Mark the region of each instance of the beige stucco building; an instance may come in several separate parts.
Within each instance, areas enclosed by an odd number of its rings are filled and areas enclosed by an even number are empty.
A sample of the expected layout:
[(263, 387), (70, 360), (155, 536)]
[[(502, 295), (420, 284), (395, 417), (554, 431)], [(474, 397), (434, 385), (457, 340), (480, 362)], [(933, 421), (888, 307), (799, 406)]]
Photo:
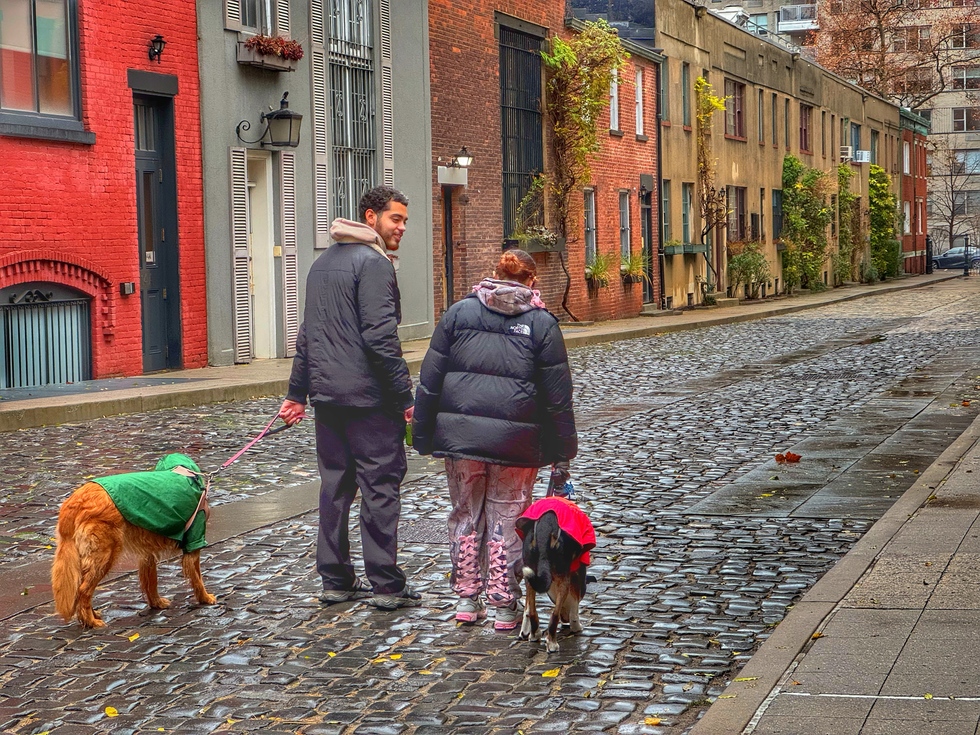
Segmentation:
[[(762, 295), (784, 292), (779, 236), (781, 216), (783, 158), (791, 152), (808, 166), (826, 171), (836, 185), (838, 163), (849, 161), (854, 171), (851, 189), (859, 198), (858, 243), (852, 258), (857, 278), (862, 262), (869, 259), (867, 240), (867, 196), (869, 163), (876, 163), (897, 179), (901, 149), (898, 106), (872, 95), (804, 59), (794, 47), (746, 31), (702, 6), (683, 0), (663, 0), (657, 4), (657, 45), (663, 49), (662, 118), (662, 206), (664, 250), (665, 308), (702, 304), (705, 283), (714, 285), (719, 296), (726, 296), (728, 244), (759, 242), (773, 276)], [(714, 113), (710, 137), (711, 157), (716, 160), (714, 186), (727, 192), (728, 222), (702, 240), (702, 221), (698, 203), (695, 81), (704, 75), (718, 97), (728, 97), (727, 109)], [(830, 258), (823, 265), (824, 283), (835, 286)], [(837, 223), (829, 226), (830, 252), (836, 251)]]

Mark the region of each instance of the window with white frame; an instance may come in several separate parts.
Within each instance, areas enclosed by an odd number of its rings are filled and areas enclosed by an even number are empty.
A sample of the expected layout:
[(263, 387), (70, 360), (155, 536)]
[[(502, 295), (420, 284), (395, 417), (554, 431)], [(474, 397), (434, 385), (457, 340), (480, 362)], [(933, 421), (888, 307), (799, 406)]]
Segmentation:
[(907, 175), (911, 175), (911, 147), (909, 141), (903, 141), (903, 174)]
[(976, 65), (968, 66), (954, 66), (951, 72), (951, 85), (953, 89), (960, 90), (976, 90), (980, 89), (980, 66)]
[(953, 173), (958, 174), (966, 174), (971, 175), (976, 174), (980, 174), (980, 150), (974, 149), (954, 150), (953, 157)]
[(631, 234), (630, 227), (630, 197), (628, 191), (619, 191), (619, 217), (620, 239), (620, 251), (622, 257), (628, 258), (631, 250), (630, 245)]
[(273, 34), (273, 0), (241, 0), (241, 17), (242, 25), (248, 29), (253, 29), (259, 33), (269, 35)]
[(811, 152), (811, 138), (812, 106), (800, 103), (800, 113), (799, 126), (800, 138), (799, 143), (801, 152)]
[(911, 226), (911, 203), (906, 199), (903, 204), (904, 234), (911, 234), (912, 231)]
[(965, 107), (961, 108), (952, 108), (953, 132), (980, 131), (980, 107)]
[(638, 68), (635, 75), (635, 115), (636, 135), (640, 136), (644, 135), (644, 84), (643, 86), (644, 78), (643, 70)]
[(671, 241), (671, 184), (670, 180), (663, 180), (661, 186), (662, 186), (661, 199), (662, 227), (662, 238), (665, 243)]
[(681, 77), (682, 93), (682, 121), (684, 126), (691, 126), (691, 90), (690, 65), (686, 62), (682, 64)]
[(619, 89), (618, 70), (614, 69), (612, 73), (610, 84), (610, 130), (618, 131), (620, 129), (619, 112)]
[(584, 192), (584, 231), (585, 259), (586, 265), (590, 265), (594, 261), (596, 254), (596, 222), (595, 199), (595, 191), (587, 188)]

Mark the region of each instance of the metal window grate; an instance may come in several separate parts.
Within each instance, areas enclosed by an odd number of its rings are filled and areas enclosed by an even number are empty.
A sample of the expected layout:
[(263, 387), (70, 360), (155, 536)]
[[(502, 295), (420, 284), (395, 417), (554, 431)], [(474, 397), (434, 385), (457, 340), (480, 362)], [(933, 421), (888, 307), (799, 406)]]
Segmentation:
[(56, 383), (68, 383), (91, 379), (90, 309), (87, 298), (64, 301), (0, 305), (0, 388), (25, 388)]
[(541, 57), (541, 39), (501, 25), (499, 43), (502, 127), (504, 236), (508, 238), (514, 229), (518, 206), (530, 187), (534, 176), (543, 171), (543, 123), (541, 109), (542, 90)]
[(330, 4), (329, 35), (329, 75), (332, 117), (332, 146), (333, 216), (356, 220), (358, 203), (362, 195), (376, 184), (377, 170), (377, 150), (375, 80), (371, 3), (367, 0), (332, 0)]

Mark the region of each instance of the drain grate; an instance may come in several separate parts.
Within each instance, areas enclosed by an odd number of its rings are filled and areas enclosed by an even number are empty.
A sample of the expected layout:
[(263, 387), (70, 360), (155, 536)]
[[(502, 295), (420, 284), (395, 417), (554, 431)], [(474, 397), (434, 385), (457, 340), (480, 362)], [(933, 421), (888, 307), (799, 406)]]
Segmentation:
[(405, 523), (398, 529), (399, 544), (411, 543), (432, 544), (448, 544), (448, 530), (446, 520), (433, 520), (425, 519)]

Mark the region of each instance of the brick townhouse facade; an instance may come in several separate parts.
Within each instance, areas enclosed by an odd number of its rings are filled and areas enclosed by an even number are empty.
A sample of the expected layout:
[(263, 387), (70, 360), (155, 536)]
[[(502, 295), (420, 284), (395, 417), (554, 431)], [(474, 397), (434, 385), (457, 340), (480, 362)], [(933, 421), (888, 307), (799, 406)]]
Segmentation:
[[(562, 3), (503, 0), (429, 1), (429, 40), (433, 173), (433, 274), (435, 316), (465, 295), (481, 278), (490, 275), (504, 247), (513, 244), (517, 211), (537, 173), (549, 173), (552, 157), (546, 94), (546, 77), (541, 54), (555, 34), (572, 37), (575, 23), (567, 24)], [(635, 316), (659, 289), (656, 180), (657, 141), (656, 110), (656, 55), (633, 53), (617, 87), (619, 121), (611, 120), (608, 108), (599, 122), (601, 149), (592, 164), (592, 181), (572, 195), (564, 254), (550, 243), (530, 246), (539, 267), (539, 286), (548, 308), (561, 319), (595, 320)], [(626, 249), (635, 254), (645, 249), (651, 256), (651, 281), (625, 285), (619, 275), (620, 255)], [(613, 259), (609, 286), (592, 289), (585, 277), (587, 253), (607, 253)], [(473, 159), (468, 168), (460, 168), (456, 155), (464, 146)], [(546, 205), (543, 223), (553, 231), (558, 229)], [(640, 115), (642, 130), (637, 130), (637, 94), (641, 95)], [(568, 283), (567, 311), (561, 304)]]
[[(202, 180), (195, 5), (191, 0), (162, 0), (81, 2), (77, 0), (7, 0), (0, 16), (0, 177), (5, 183), (0, 203), (0, 389), (206, 365), (207, 343), (205, 315)], [(151, 58), (152, 40), (159, 36), (164, 43), (162, 53)]]

